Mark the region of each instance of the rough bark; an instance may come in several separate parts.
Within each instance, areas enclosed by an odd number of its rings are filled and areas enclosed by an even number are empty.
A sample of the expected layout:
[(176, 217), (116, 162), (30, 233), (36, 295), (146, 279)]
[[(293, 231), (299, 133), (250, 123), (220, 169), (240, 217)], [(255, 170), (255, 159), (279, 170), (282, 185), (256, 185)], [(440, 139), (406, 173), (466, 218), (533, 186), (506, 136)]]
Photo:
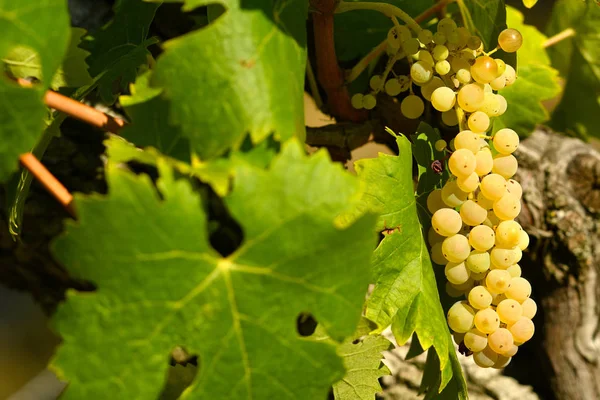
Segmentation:
[(599, 299), (598, 277), (600, 245), (598, 213), (600, 209), (600, 155), (591, 145), (580, 140), (559, 135), (548, 131), (539, 130), (522, 142), (518, 152), (519, 170), (516, 178), (523, 187), (523, 208), (519, 221), (531, 237), (530, 248), (521, 263), (524, 276), (530, 280), (534, 288), (533, 298), (538, 302), (539, 310), (535, 320), (537, 331), (531, 343), (522, 350), (529, 356), (522, 359), (507, 371), (533, 385), (543, 398), (563, 400), (600, 399), (600, 368), (598, 364), (600, 353), (598, 333)]

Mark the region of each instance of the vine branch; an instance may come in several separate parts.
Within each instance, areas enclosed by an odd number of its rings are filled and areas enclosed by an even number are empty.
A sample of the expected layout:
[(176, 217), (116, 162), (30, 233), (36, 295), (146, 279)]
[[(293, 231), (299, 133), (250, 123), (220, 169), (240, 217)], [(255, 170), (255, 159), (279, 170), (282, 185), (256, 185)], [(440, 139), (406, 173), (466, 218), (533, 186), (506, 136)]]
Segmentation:
[(399, 8), (389, 3), (367, 2), (349, 2), (341, 1), (336, 10), (336, 13), (341, 13), (354, 10), (371, 10), (378, 11), (389, 17), (396, 17), (403, 21), (411, 30), (418, 34), (422, 29), (418, 23), (408, 14)]

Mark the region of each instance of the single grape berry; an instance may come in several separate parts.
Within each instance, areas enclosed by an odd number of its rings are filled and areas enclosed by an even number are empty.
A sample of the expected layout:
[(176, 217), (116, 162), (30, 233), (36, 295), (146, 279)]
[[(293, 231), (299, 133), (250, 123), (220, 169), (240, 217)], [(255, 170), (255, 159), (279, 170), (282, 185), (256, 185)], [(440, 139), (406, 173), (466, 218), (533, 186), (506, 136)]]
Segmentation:
[(498, 39), (498, 43), (501, 49), (508, 53), (512, 53), (517, 51), (521, 47), (523, 40), (521, 33), (515, 29), (509, 28), (502, 31), (499, 35)]

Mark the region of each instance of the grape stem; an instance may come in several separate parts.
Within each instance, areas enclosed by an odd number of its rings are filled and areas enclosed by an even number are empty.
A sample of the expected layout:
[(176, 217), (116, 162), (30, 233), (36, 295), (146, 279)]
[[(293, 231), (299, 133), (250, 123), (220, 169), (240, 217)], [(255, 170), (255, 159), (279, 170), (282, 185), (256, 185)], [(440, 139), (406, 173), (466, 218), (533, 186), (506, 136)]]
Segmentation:
[(351, 69), (346, 71), (345, 75), (345, 79), (346, 83), (350, 83), (359, 77), (362, 72), (368, 67), (370, 63), (378, 57), (386, 50), (387, 46), (387, 39), (382, 42), (364, 57)]
[(417, 34), (422, 30), (418, 23), (409, 15), (396, 6), (387, 3), (371, 2), (349, 2), (341, 1), (338, 5), (335, 12), (340, 13), (356, 10), (372, 10), (380, 12), (390, 18), (396, 17), (403, 21), (407, 26)]
[(428, 9), (423, 12), (418, 16), (415, 18), (415, 22), (420, 23), (426, 20), (426, 19), (443, 10), (443, 8), (451, 1), (449, 0), (439, 0), (439, 1)]
[(307, 58), (306, 63), (306, 70), (307, 78), (311, 92), (312, 97), (318, 109), (322, 109), (323, 105), (323, 101), (321, 96), (319, 92), (318, 86), (315, 74), (311, 64), (310, 59)]
[(399, 50), (396, 53), (393, 57), (389, 59), (386, 65), (386, 67), (382, 75), (381, 76), (381, 87), (376, 91), (378, 92), (384, 89), (385, 84), (387, 77), (388, 76), (397, 60), (401, 59), (405, 56), (404, 52)]
[(564, 30), (555, 35), (554, 35), (546, 40), (542, 45), (543, 48), (547, 48), (552, 46), (558, 43), (563, 40), (571, 37), (575, 35), (576, 31), (572, 28), (568, 28)]

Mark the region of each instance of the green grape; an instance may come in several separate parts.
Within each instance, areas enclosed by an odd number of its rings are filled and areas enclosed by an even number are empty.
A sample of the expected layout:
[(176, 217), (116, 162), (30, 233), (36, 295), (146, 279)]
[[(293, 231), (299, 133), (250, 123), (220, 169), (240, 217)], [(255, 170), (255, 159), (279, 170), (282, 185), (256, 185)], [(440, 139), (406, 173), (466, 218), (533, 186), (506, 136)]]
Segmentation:
[(493, 207), (493, 201), (491, 200), (486, 198), (483, 194), (484, 193), (479, 192), (477, 196), (477, 203), (487, 211), (491, 210)]
[[(441, 152), (448, 147), (447, 146), (447, 142), (444, 140), (437, 140), (434, 145), (434, 147), (437, 151)], [(440, 198), (441, 200), (441, 195)]]
[(446, 42), (446, 36), (441, 32), (436, 32), (433, 36), (433, 42), (437, 45), (444, 45)]
[(457, 134), (454, 140), (454, 144), (456, 149), (466, 149), (470, 150), (474, 155), (479, 151), (480, 147), (480, 141), (478, 135), (469, 130), (463, 130)]
[(491, 200), (496, 201), (502, 198), (506, 193), (506, 182), (505, 178), (500, 175), (496, 174), (491, 174), (482, 178), (480, 186), (480, 189), (484, 196)]
[(483, 350), (487, 347), (487, 335), (474, 328), (469, 331), (470, 332), (465, 333), (463, 340), (464, 344), (467, 348), (473, 352), (479, 352)]
[(432, 66), (422, 61), (417, 61), (411, 66), (410, 73), (412, 80), (417, 83), (422, 84), (429, 82), (433, 76), (433, 70)]
[(525, 279), (521, 277), (517, 277), (511, 279), (509, 286), (505, 294), (507, 298), (516, 300), (520, 303), (524, 302), (531, 294), (531, 286), (529, 282)]
[(423, 114), (424, 110), (424, 104), (422, 100), (419, 96), (413, 95), (409, 95), (402, 101), (400, 106), (401, 112), (406, 118), (411, 119), (417, 119)]
[(500, 102), (497, 95), (493, 93), (484, 93), (484, 101), (481, 107), (480, 107), (479, 111), (483, 112), (490, 117), (498, 116), (500, 111)]
[(516, 355), (518, 351), (518, 346), (514, 344), (513, 345), (513, 346), (506, 351), (503, 355), (505, 357), (514, 357), (514, 355)]
[(356, 109), (362, 109), (363, 107), (363, 94), (359, 93), (357, 93), (352, 96), (351, 101), (352, 106)]
[(374, 75), (370, 78), (369, 85), (372, 90), (373, 90), (377, 91), (381, 89), (383, 85), (383, 80), (382, 76), (378, 75)]
[[(498, 174), (502, 176), (506, 179), (510, 179), (511, 177), (515, 175), (518, 169), (518, 162), (516, 158), (512, 154), (506, 155), (499, 154), (494, 157), (492, 172)], [(508, 183), (507, 185), (507, 191), (508, 189)]]
[(508, 327), (509, 330), (513, 336), (515, 342), (522, 343), (527, 342), (534, 335), (535, 329), (533, 322), (529, 319), (525, 317), (521, 317), (518, 321)]
[(463, 27), (460, 27), (456, 29), (456, 33), (457, 32), (459, 37), (458, 46), (461, 48), (467, 46), (467, 43), (470, 37), (472, 36), (470, 32), (467, 28)]
[(443, 236), (448, 237), (457, 234), (460, 230), (462, 226), (462, 222), (460, 214), (453, 209), (449, 208), (443, 208), (436, 211), (433, 215), (431, 220), (432, 226), (436, 232)]
[(375, 96), (373, 96), (372, 94), (368, 94), (363, 96), (363, 105), (365, 109), (369, 110), (373, 109), (376, 105), (377, 104)]
[(489, 368), (494, 366), (498, 359), (498, 354), (491, 350), (489, 346), (482, 351), (473, 353), (473, 359), (476, 365), (482, 368)]
[(498, 43), (501, 49), (508, 53), (512, 53), (517, 51), (521, 47), (523, 40), (521, 33), (515, 29), (509, 28), (503, 30), (498, 37)]
[(431, 101), (431, 96), (434, 90), (438, 88), (443, 87), (445, 86), (444, 82), (438, 77), (433, 77), (428, 83), (422, 86), (421, 90), (421, 94), (426, 100)]
[(433, 49), (432, 52), (433, 59), (437, 62), (441, 61), (445, 61), (448, 58), (449, 54), (448, 48), (446, 46), (437, 44)]
[(507, 299), (500, 301), (497, 306), (496, 311), (500, 317), (500, 321), (507, 324), (511, 324), (515, 322), (522, 316), (523, 312), (522, 308), (520, 303), (512, 299)]
[(523, 230), (522, 229), (519, 233), (519, 239), (518, 248), (522, 251), (524, 251), (529, 245), (529, 240), (530, 242), (529, 235)]
[[(473, 250), (470, 254), (466, 261), (466, 266), (473, 272), (478, 273), (482, 273), (488, 271), (491, 265), (489, 253), (486, 251)], [(476, 307), (479, 308), (486, 308), (484, 307)]]
[(385, 85), (385, 92), (390, 96), (397, 96), (402, 90), (402, 86), (398, 80), (394, 78), (387, 81)]
[(510, 273), (511, 277), (520, 277), (522, 272), (521, 267), (518, 265), (520, 264), (515, 264), (505, 269)]
[(489, 83), (498, 76), (498, 68), (496, 63), (492, 57), (486, 56), (481, 56), (476, 59), (474, 63), (471, 67), (471, 74), (473, 79), (479, 83)]
[(498, 114), (495, 116), (499, 116), (502, 115), (506, 112), (507, 108), (507, 104), (506, 100), (502, 95), (496, 94), (496, 96), (498, 103)]
[[(520, 260), (520, 254), (518, 248), (514, 247), (512, 248), (508, 248), (494, 247), (491, 251), (490, 255), (492, 264), (496, 265), (505, 269), (516, 263)], [(496, 238), (498, 235), (496, 232)]]
[(455, 47), (460, 47), (458, 46), (460, 43), (460, 37), (459, 32), (458, 32), (455, 30), (447, 34), (447, 41), (449, 44), (453, 44), (457, 46)]
[(407, 40), (402, 43), (402, 47), (405, 53), (405, 54), (410, 55), (416, 54), (420, 49), (420, 44), (417, 38), (412, 38)]
[(472, 278), (468, 278), (470, 279), (466, 282), (460, 285), (453, 285), (457, 290), (461, 290), (464, 293), (466, 293), (471, 290), (474, 286), (474, 281)]
[(451, 151), (455, 151), (456, 149), (456, 148), (454, 144), (455, 141), (454, 138), (450, 140), (449, 145)]
[(468, 297), (469, 304), (476, 309), (487, 309), (491, 304), (492, 300), (492, 296), (487, 289), (483, 286), (479, 285), (470, 290)]
[(493, 167), (493, 160), (491, 152), (489, 148), (485, 147), (480, 150), (475, 154), (476, 158), (476, 167), (475, 172), (479, 176), (483, 177), (490, 173)]
[(488, 344), (491, 349), (498, 354), (502, 354), (509, 349), (511, 349), (514, 344), (513, 336), (509, 330), (505, 328), (500, 328), (488, 336)]
[(511, 363), (512, 357), (502, 355), (498, 355), (498, 357), (492, 368), (497, 369), (503, 369)]
[(483, 86), (474, 83), (472, 84), (468, 84), (464, 86), (459, 90), (457, 98), (460, 107), (467, 112), (472, 112), (476, 111), (483, 104), (484, 98), (484, 93)]
[(454, 180), (446, 183), (442, 189), (441, 194), (442, 201), (449, 207), (453, 208), (462, 205), (467, 198), (468, 194), (464, 192), (458, 187), (457, 182)]
[(474, 172), (472, 174), (465, 178), (466, 177), (460, 177), (456, 179), (457, 184), (461, 190), (468, 193), (473, 192), (478, 188), (479, 184), (479, 179), (478, 175)]
[(501, 154), (508, 155), (513, 153), (517, 148), (519, 144), (519, 139), (518, 135), (514, 130), (507, 128), (503, 128), (496, 132), (496, 133), (493, 137), (493, 143), (496, 150)]
[(492, 209), (492, 211), (488, 211), (488, 215), (486, 220), (483, 224), (495, 229), (496, 226), (501, 222), (495, 214)]
[(471, 279), (472, 279), (477, 282), (482, 281), (484, 281), (486, 276), (487, 276), (488, 271), (486, 271), (479, 273), (471, 272)]
[(457, 57), (452, 57), (451, 61), (451, 65), (452, 71), (457, 72), (460, 70), (470, 70), (470, 65), (468, 61), (463, 58)]
[(506, 85), (506, 80), (504, 76), (502, 75), (501, 75), (490, 82), (490, 87), (494, 90), (499, 90), (503, 89)]
[(496, 62), (498, 71), (498, 76), (499, 76), (503, 75), (506, 69), (506, 63), (501, 59), (498, 58), (493, 60)]
[(465, 283), (469, 279), (471, 272), (466, 266), (464, 262), (456, 263), (450, 262), (446, 264), (444, 271), (447, 280), (453, 284), (457, 285)]
[(398, 33), (397, 29), (394, 27), (388, 31), (387, 40), (388, 45), (394, 49), (399, 49), (402, 42), (400, 35)]
[(440, 235), (435, 231), (433, 227), (430, 227), (428, 231), (428, 242), (430, 246), (432, 246), (437, 243), (441, 243), (445, 238), (445, 237)]
[(521, 210), (521, 204), (520, 199), (513, 195), (509, 193), (505, 193), (500, 199), (495, 201), (493, 208), (493, 210), (497, 217), (501, 220), (510, 220), (516, 218), (519, 214)]
[(504, 221), (499, 223), (496, 229), (496, 245), (500, 247), (507, 248), (512, 248), (518, 245), (519, 241), (520, 233), (522, 230), (520, 224), (512, 220)]
[(448, 161), (448, 165), (451, 173), (458, 177), (467, 177), (474, 172), (476, 163), (475, 155), (470, 150), (464, 149), (458, 149), (453, 152)]
[(464, 292), (458, 289), (452, 284), (450, 282), (446, 282), (445, 286), (445, 290), (448, 295), (453, 298), (458, 298), (462, 296), (463, 296)]
[(521, 305), (523, 311), (523, 315), (522, 316), (526, 318), (531, 319), (536, 315), (537, 310), (537, 306), (536, 302), (532, 299), (530, 298), (526, 298)]
[(453, 19), (448, 17), (441, 19), (438, 23), (437, 27), (437, 31), (444, 33), (445, 35), (449, 35), (452, 32), (457, 29), (457, 25)]
[(481, 111), (477, 111), (469, 116), (468, 121), (468, 125), (470, 130), (476, 133), (486, 132), (489, 127), (490, 121), (488, 115)]
[(433, 33), (429, 30), (425, 29), (422, 29), (418, 34), (418, 38), (421, 43), (425, 45), (426, 45), (432, 42), (433, 38)]
[(427, 198), (427, 207), (430, 213), (434, 213), (440, 209), (446, 207), (446, 206), (442, 199), (442, 192), (440, 189), (436, 189), (432, 191), (431, 191)]
[(434, 108), (439, 111), (443, 112), (451, 110), (453, 108), (456, 101), (456, 96), (454, 92), (451, 88), (443, 86), (445, 87), (440, 87), (434, 90), (431, 96), (431, 102)]
[(471, 229), (469, 236), (469, 242), (473, 248), (479, 251), (486, 251), (493, 247), (495, 240), (495, 235), (493, 229), (487, 226), (483, 225), (479, 225)]
[(442, 242), (442, 252), (444, 256), (448, 261), (458, 263), (462, 262), (467, 259), (470, 253), (471, 248), (469, 244), (468, 239), (464, 235), (456, 234), (448, 237)]
[(459, 301), (454, 304), (449, 310), (447, 314), (448, 325), (454, 332), (463, 333), (470, 331), (473, 326), (474, 321), (475, 311), (468, 305), (466, 301)]
[(505, 87), (509, 87), (510, 86), (515, 82), (516, 78), (516, 72), (513, 67), (507, 64), (506, 69), (503, 75), (506, 79), (506, 83)]
[(522, 196), (522, 188), (520, 184), (515, 180), (510, 178), (507, 182), (507, 191), (520, 199)]
[(443, 123), (448, 126), (454, 126), (458, 125), (458, 119), (455, 110), (451, 110), (444, 112), (441, 114), (441, 118)]
[(488, 83), (484, 84), (483, 83), (484, 93), (493, 93), (493, 89), (491, 87)]
[(466, 225), (473, 226), (480, 225), (487, 217), (487, 211), (473, 200), (468, 200), (463, 203), (460, 209), (460, 216), (462, 220)]
[(420, 50), (417, 54), (417, 59), (430, 65), (431, 66), (435, 65), (435, 62), (430, 52), (426, 50)]
[(441, 265), (445, 265), (447, 262), (442, 252), (442, 242), (440, 242), (433, 245), (432, 244), (431, 251), (431, 260), (436, 264)]
[(510, 275), (506, 270), (498, 269), (494, 269), (489, 272), (486, 278), (486, 285), (490, 291), (496, 293), (500, 294), (505, 293), (508, 289), (511, 279), (513, 279)]
[(499, 294), (491, 292), (490, 292), (492, 295), (492, 304), (493, 306), (497, 306), (500, 302), (506, 299), (506, 296), (503, 294)]
[(471, 75), (469, 70), (465, 69), (460, 69), (457, 71), (455, 76), (458, 81), (463, 84), (467, 84), (471, 82)]
[(447, 60), (440, 60), (442, 61), (438, 61), (435, 65), (435, 70), (440, 76), (447, 75), (450, 71), (451, 69), (450, 64)]
[(482, 43), (481, 39), (477, 36), (470, 36), (467, 42), (467, 47), (472, 50), (477, 50), (481, 47)]
[(475, 327), (480, 331), (487, 334), (490, 334), (496, 331), (499, 327), (500, 321), (498, 316), (496, 312), (491, 308), (487, 308), (478, 311), (475, 315), (474, 320)]

